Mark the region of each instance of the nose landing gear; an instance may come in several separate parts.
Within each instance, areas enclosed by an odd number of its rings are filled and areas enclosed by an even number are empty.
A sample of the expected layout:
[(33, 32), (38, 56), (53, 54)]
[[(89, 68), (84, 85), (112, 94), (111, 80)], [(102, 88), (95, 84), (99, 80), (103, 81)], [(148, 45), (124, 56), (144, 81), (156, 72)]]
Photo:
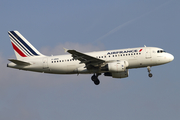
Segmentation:
[(99, 85), (100, 83), (99, 79), (98, 78), (99, 75), (102, 75), (99, 73), (94, 74), (91, 78), (91, 79), (94, 83), (95, 85)]
[(149, 73), (148, 75), (150, 78), (154, 75), (153, 74), (149, 72), (151, 71), (150, 66), (147, 66), (148, 73)]

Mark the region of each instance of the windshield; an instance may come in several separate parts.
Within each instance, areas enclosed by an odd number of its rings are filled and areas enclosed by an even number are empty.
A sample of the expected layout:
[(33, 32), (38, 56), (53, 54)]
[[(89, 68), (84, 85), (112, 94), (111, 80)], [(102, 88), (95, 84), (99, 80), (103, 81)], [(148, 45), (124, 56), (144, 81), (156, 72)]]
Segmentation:
[(157, 53), (165, 53), (165, 51), (163, 50), (158, 50)]

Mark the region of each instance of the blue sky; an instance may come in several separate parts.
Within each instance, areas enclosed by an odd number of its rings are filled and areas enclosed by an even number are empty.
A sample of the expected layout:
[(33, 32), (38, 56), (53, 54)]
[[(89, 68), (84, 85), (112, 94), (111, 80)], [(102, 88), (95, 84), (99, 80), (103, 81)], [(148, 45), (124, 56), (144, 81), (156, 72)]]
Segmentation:
[[(1, 38), (0, 51), (0, 120), (47, 120), (51, 119), (76, 120), (82, 119), (91, 120), (102, 120), (107, 119), (120, 120), (137, 120), (141, 119), (148, 120), (177, 120), (180, 116), (180, 97), (179, 64), (179, 59), (180, 19), (180, 1), (176, 0), (115, 0), (111, 1), (105, 0), (97, 0), (85, 1), (81, 0), (71, 1), (54, 1), (17, 0), (12, 2), (5, 0), (1, 0), (0, 3), (0, 27)], [(130, 77), (123, 79), (114, 79), (109, 77), (99, 76), (101, 84), (96, 87), (90, 79), (91, 75), (54, 75), (15, 70), (6, 67), (9, 58), (15, 57), (7, 32), (11, 30), (17, 30), (22, 34), (41, 52), (48, 55), (65, 54), (63, 48), (75, 49), (83, 52), (127, 48), (145, 46), (150, 46), (159, 47), (174, 55), (174, 61), (165, 65), (154, 67), (152, 68), (153, 78), (148, 78), (147, 68), (135, 69), (130, 70)]]

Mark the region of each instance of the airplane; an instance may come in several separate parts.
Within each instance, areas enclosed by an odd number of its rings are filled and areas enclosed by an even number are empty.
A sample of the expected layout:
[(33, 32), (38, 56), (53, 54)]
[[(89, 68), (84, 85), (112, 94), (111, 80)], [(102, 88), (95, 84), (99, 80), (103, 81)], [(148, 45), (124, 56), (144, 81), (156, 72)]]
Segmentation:
[(84, 53), (74, 50), (64, 48), (65, 52), (70, 53), (66, 55), (50, 56), (46, 56), (42, 54), (25, 38), (17, 31), (8, 31), (9, 37), (15, 53), (16, 59), (7, 59), (12, 62), (7, 64), (7, 67), (23, 70), (30, 71), (46, 73), (55, 74), (93, 74), (91, 78), (95, 85), (99, 85), (100, 83), (98, 76), (104, 73), (104, 76), (108, 76), (114, 78), (125, 78), (129, 76), (129, 69), (147, 67), (148, 75), (151, 79), (152, 75), (150, 67), (165, 64), (173, 61), (174, 57), (173, 55), (164, 51), (163, 49), (155, 47), (145, 47), (147, 46), (142, 47), (123, 49), (112, 50), (93, 52)]

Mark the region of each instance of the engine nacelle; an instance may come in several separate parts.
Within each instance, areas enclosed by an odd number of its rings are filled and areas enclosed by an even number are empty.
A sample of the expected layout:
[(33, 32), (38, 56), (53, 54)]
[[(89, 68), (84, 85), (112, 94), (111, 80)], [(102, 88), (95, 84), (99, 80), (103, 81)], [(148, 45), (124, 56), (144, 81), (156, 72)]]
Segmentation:
[(114, 73), (107, 72), (103, 74), (106, 76), (112, 76), (114, 78), (125, 78), (129, 76), (129, 71), (127, 69), (126, 71), (118, 72), (112, 72)]
[(116, 73), (112, 73), (112, 77), (115, 78), (125, 78), (129, 76), (129, 71), (127, 70), (122, 72)]
[(119, 72), (126, 71), (126, 67), (128, 66), (128, 62), (126, 61), (118, 61), (116, 62), (108, 63), (108, 71), (114, 73), (114, 72), (118, 73)]

